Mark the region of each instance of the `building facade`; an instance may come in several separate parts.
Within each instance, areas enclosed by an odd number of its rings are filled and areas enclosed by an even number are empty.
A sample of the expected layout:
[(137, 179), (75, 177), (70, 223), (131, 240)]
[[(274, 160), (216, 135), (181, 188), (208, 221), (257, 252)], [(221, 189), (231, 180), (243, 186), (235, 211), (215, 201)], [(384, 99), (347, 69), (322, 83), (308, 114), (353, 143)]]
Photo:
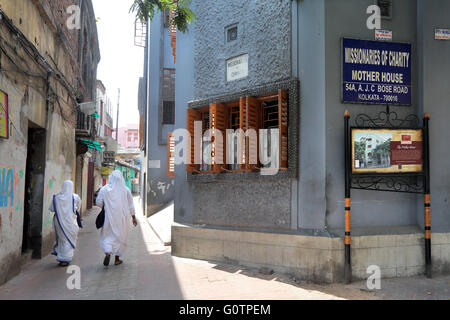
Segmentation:
[(174, 191), (173, 166), (171, 171), (167, 156), (168, 140), (168, 134), (173, 131), (176, 118), (175, 105), (176, 57), (176, 30), (170, 27), (170, 21), (172, 14), (167, 10), (163, 12), (156, 13), (152, 21), (148, 25), (146, 46), (145, 50), (144, 73), (139, 90), (140, 112), (142, 117), (143, 137), (141, 145), (143, 162), (141, 174), (141, 182), (142, 190), (141, 197), (144, 201), (143, 205), (144, 211), (149, 215), (156, 213), (160, 208), (173, 201)]
[[(100, 58), (95, 20), (91, 1), (53, 1), (49, 0), (37, 1), (22, 0), (18, 1), (2, 0), (0, 4), (1, 25), (0, 29), (1, 57), (0, 87), (2, 99), (2, 134), (0, 140), (1, 191), (0, 212), (0, 284), (19, 272), (23, 262), (30, 258), (40, 258), (50, 252), (53, 245), (52, 223), (53, 215), (48, 209), (55, 193), (59, 192), (64, 180), (76, 181), (78, 146), (76, 132), (79, 122), (80, 103), (95, 101), (95, 87), (96, 71)], [(67, 22), (71, 16), (66, 10), (71, 4), (79, 7), (81, 20), (72, 24)]]
[(119, 128), (118, 133), (118, 144), (119, 142), (121, 148), (129, 149), (131, 148), (135, 149), (140, 147), (139, 142), (139, 125), (135, 124), (130, 124), (125, 127), (123, 127)]
[(119, 149), (117, 140), (113, 136), (114, 127), (113, 114), (113, 109), (111, 101), (106, 91), (107, 91), (103, 83), (99, 80), (97, 80), (97, 102), (96, 111), (98, 114), (97, 121), (99, 122), (97, 136), (96, 140), (100, 142), (102, 146), (102, 152), (99, 158), (100, 162), (99, 167), (95, 172), (94, 185), (94, 193), (100, 188), (106, 184), (110, 173), (114, 170), (115, 158)]
[[(447, 1), (400, 0), (390, 1), (331, 0), (277, 1), (259, 1), (193, 2), (192, 8), (198, 18), (184, 34), (178, 33), (176, 40), (177, 60), (176, 97), (174, 137), (175, 178), (175, 223), (172, 228), (172, 254), (185, 257), (223, 261), (253, 266), (265, 266), (293, 274), (304, 279), (330, 282), (343, 280), (345, 260), (345, 211), (344, 114), (347, 109), (352, 120), (360, 113), (373, 118), (386, 111), (386, 104), (344, 103), (342, 97), (342, 38), (375, 40), (375, 30), (368, 28), (368, 7), (377, 3), (382, 8), (381, 28), (392, 31), (392, 42), (411, 44), (411, 105), (390, 107), (401, 120), (412, 114), (422, 119), (426, 111), (430, 114), (431, 220), (431, 256), (433, 273), (450, 272), (450, 219), (447, 201), (450, 194), (449, 163), (446, 148), (439, 147), (447, 140), (446, 120), (450, 115), (445, 105), (449, 97), (445, 79), (450, 69), (447, 57), (450, 49), (450, 42), (435, 39), (435, 29), (448, 27), (450, 7)], [(351, 263), (354, 279), (366, 278), (367, 266), (380, 265), (383, 277), (397, 277), (420, 274), (425, 270), (424, 247), (424, 196), (416, 194), (352, 190), (351, 221)], [(220, 163), (217, 158), (226, 157), (215, 136), (206, 134), (207, 129), (251, 129), (260, 134), (256, 145), (249, 137), (244, 144), (241, 163)], [(270, 161), (250, 161), (249, 156), (254, 148), (278, 151), (279, 157)], [(189, 143), (185, 131), (176, 129), (186, 129), (193, 138), (196, 130), (205, 134), (203, 140)], [(263, 136), (273, 128), (278, 128), (279, 146), (274, 150), (271, 133)], [(187, 155), (204, 157), (207, 161), (184, 164)], [(156, 112), (148, 116), (149, 122), (159, 119)], [(236, 159), (242, 156), (234, 149), (229, 156)]]

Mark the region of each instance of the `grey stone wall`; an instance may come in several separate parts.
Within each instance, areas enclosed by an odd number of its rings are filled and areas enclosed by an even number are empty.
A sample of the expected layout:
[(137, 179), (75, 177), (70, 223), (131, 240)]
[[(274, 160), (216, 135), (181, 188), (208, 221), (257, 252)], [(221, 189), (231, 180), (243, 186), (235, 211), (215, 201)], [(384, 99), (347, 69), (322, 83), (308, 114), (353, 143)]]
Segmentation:
[[(290, 29), (291, 21), (290, 16), (291, 0), (253, 0), (247, 1), (235, 0), (227, 1), (196, 1), (195, 10), (198, 20), (195, 25), (196, 32), (194, 57), (195, 95), (196, 99), (219, 94), (230, 93), (263, 84), (289, 78), (291, 74), (291, 60), (290, 56), (291, 42)], [(249, 57), (249, 77), (226, 83), (226, 60), (233, 57), (247, 53)], [(226, 28), (231, 25), (237, 25), (238, 31), (237, 41), (226, 42)]]
[(289, 229), (291, 220), (290, 211), (290, 180), (258, 181), (245, 179), (241, 181), (221, 183), (195, 183), (193, 187), (194, 207), (193, 205), (194, 219), (194, 224), (202, 224), (220, 226), (247, 227), (252, 228), (278, 228)]
[[(184, 51), (183, 45), (176, 46), (181, 50), (177, 53), (184, 58), (191, 57), (194, 62), (192, 69), (194, 80), (189, 106), (194, 108), (199, 100), (214, 98), (229, 100), (234, 95), (245, 93), (252, 95), (259, 94), (253, 91), (277, 84), (296, 87), (291, 90), (290, 100), (296, 100), (296, 106), (290, 106), (290, 115), (293, 108), (295, 113), (290, 124), (289, 139), (291, 139), (291, 130), (298, 127), (297, 119), (298, 109), (298, 82), (291, 79), (291, 1), (254, 0), (248, 1), (231, 0), (233, 1), (194, 1), (194, 11), (198, 18), (189, 34), (180, 35), (180, 45), (184, 38), (194, 38), (194, 47), (193, 52)], [(289, 150), (290, 156), (289, 166), (294, 168), (287, 175), (266, 179), (253, 178), (249, 176), (240, 176), (235, 179), (204, 179), (207, 175), (185, 178), (184, 167), (176, 166), (175, 198), (175, 221), (180, 222), (239, 228), (291, 229), (291, 178), (296, 176), (297, 151), (290, 153), (295, 149), (290, 140)], [(248, 77), (226, 83), (226, 60), (242, 54), (248, 54)], [(176, 127), (186, 127), (186, 104), (178, 91), (180, 82), (177, 78)], [(238, 30), (237, 40), (226, 43), (226, 28), (237, 24)], [(177, 71), (187, 68), (180, 60), (177, 64)], [(294, 131), (292, 143), (298, 143), (298, 132)], [(221, 176), (234, 175), (230, 173)]]

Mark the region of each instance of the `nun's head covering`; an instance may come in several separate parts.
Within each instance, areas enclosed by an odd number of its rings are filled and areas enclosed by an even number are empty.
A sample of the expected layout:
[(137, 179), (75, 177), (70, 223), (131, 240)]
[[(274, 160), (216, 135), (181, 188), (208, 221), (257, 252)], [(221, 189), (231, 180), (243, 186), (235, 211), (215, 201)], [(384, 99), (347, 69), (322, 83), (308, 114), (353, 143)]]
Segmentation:
[(74, 210), (73, 186), (73, 182), (70, 180), (66, 180), (62, 185), (61, 192), (55, 195), (56, 203), (56, 210), (57, 208), (59, 214), (63, 216), (68, 215), (70, 216), (71, 212), (72, 214)]
[(73, 191), (73, 182), (70, 180), (65, 180), (62, 186), (61, 192), (58, 194), (61, 196), (68, 197), (72, 197)]
[(118, 189), (122, 189), (126, 188), (125, 182), (121, 171), (117, 170), (116, 170), (112, 172), (109, 177), (108, 183), (113, 190)]

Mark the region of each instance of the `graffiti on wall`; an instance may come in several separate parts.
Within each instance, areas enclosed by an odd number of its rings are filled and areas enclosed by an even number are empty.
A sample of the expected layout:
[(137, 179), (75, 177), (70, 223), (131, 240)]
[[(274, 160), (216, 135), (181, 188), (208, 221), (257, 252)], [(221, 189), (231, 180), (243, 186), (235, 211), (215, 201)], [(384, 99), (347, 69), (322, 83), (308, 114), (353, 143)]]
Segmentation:
[(12, 209), (18, 211), (24, 210), (23, 209), (24, 190), (19, 190), (19, 185), (20, 181), (24, 178), (24, 174), (23, 170), (17, 171), (13, 167), (5, 165), (0, 164), (0, 208), (5, 208)]
[(0, 208), (14, 208), (14, 196), (15, 182), (14, 168), (0, 165)]
[[(170, 181), (172, 182), (159, 181), (151, 181), (150, 184), (150, 190), (149, 192), (152, 197), (157, 198), (160, 196), (164, 196), (169, 190), (170, 188), (174, 186), (174, 180)], [(156, 182), (156, 186), (155, 187), (155, 182)]]

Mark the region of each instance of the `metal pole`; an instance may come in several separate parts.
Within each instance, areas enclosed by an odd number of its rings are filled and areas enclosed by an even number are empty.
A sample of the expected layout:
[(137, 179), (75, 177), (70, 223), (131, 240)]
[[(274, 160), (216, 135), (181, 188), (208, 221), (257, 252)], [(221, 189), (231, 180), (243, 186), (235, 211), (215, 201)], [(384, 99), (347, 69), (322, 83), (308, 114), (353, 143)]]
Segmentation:
[(425, 193), (424, 200), (425, 221), (424, 225), (425, 237), (425, 260), (426, 268), (425, 272), (427, 277), (431, 279), (431, 268), (432, 264), (431, 259), (431, 214), (430, 191), (430, 175), (429, 152), (429, 128), (428, 124), (429, 120), (429, 114), (425, 113), (423, 121), (423, 127), (424, 156), (424, 175), (425, 173), (424, 184)]
[(351, 183), (350, 178), (350, 162), (351, 156), (350, 151), (349, 122), (350, 116), (348, 111), (346, 109), (345, 116), (345, 121), (344, 125), (345, 131), (345, 170), (345, 257), (344, 274), (344, 278), (346, 283), (350, 283), (352, 278), (351, 261), (351, 244), (350, 221), (350, 209), (351, 211), (350, 187)]
[(116, 141), (118, 141), (118, 136), (119, 120), (119, 116), (120, 100), (120, 87), (118, 90), (118, 96), (117, 111), (116, 128)]

